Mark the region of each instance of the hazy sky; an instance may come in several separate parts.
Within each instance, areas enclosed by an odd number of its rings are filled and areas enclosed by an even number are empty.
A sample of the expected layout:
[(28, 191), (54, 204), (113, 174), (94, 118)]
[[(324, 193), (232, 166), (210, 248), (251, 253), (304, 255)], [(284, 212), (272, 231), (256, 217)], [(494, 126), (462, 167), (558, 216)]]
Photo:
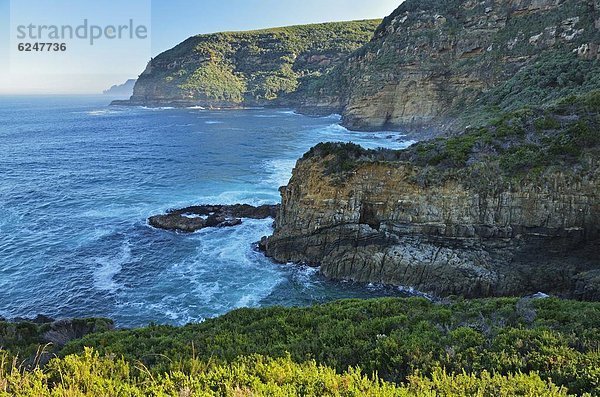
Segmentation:
[[(319, 22), (380, 18), (389, 14), (400, 4), (402, 0), (376, 0), (368, 2), (364, 0), (172, 0), (13, 0), (11, 17), (11, 0), (0, 0), (0, 93), (97, 93), (112, 85), (137, 76), (144, 68), (150, 56), (154, 56), (195, 34), (236, 30), (243, 30)], [(71, 45), (64, 54), (31, 54), (17, 53), (16, 25), (25, 23), (46, 24), (73, 24), (82, 22), (84, 18), (103, 26), (120, 23), (131, 18), (143, 24), (148, 18), (150, 34), (141, 46), (132, 47), (132, 42), (108, 40), (78, 52), (75, 44)], [(42, 74), (46, 70), (51, 70), (53, 74)], [(89, 73), (80, 74), (83, 69)]]

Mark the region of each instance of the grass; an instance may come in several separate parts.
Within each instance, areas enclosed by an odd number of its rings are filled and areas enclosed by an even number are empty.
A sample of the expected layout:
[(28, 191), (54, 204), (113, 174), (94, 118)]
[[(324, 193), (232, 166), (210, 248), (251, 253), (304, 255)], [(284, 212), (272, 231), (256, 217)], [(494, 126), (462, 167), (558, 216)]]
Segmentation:
[(526, 107), (513, 111), (499, 113), (485, 125), (469, 128), (462, 134), (419, 143), (402, 152), (384, 149), (368, 150), (352, 144), (322, 143), (312, 149), (304, 156), (304, 160), (315, 157), (324, 158), (325, 173), (343, 175), (351, 172), (362, 163), (379, 161), (388, 162), (409, 162), (428, 172), (433, 168), (437, 179), (443, 180), (443, 176), (465, 171), (464, 179), (472, 169), (476, 175), (482, 164), (491, 168), (496, 176), (512, 179), (531, 176), (533, 171), (552, 169), (567, 171), (577, 169), (584, 172), (593, 171), (585, 159), (589, 156), (597, 156), (600, 149), (600, 89), (582, 95), (566, 97), (548, 106), (540, 108)]

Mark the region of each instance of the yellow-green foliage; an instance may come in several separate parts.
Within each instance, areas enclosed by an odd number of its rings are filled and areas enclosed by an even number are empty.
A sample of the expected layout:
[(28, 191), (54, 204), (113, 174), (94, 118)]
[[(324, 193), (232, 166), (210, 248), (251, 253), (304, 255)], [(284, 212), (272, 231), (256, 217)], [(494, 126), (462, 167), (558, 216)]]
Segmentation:
[(384, 380), (398, 384), (407, 382), (416, 372), (430, 378), (439, 367), (453, 373), (467, 372), (481, 377), (486, 372), (502, 375), (539, 373), (541, 378), (567, 388), (570, 393), (600, 393), (600, 304), (552, 299), (521, 301), (517, 299), (498, 299), (459, 301), (445, 304), (435, 304), (422, 299), (385, 298), (372, 300), (348, 300), (305, 308), (286, 308), (240, 309), (200, 324), (193, 324), (183, 327), (155, 326), (139, 329), (93, 334), (67, 345), (59, 355), (81, 354), (85, 347), (93, 347), (102, 354), (123, 356), (131, 362), (141, 361), (154, 376), (174, 369), (186, 371), (186, 360), (190, 357), (221, 364), (231, 363), (241, 357), (257, 354), (274, 358), (285, 357), (287, 353), (297, 363), (312, 360), (341, 372), (350, 367), (360, 367), (368, 374), (377, 373)]
[(274, 396), (390, 396), (407, 397), (468, 396), (492, 397), (501, 396), (544, 396), (549, 397), (568, 396), (567, 391), (541, 379), (537, 374), (500, 376), (484, 372), (479, 376), (463, 374), (451, 375), (438, 368), (430, 379), (416, 374), (404, 385), (396, 385), (380, 380), (377, 375), (367, 376), (357, 368), (350, 368), (339, 374), (333, 369), (310, 361), (300, 364), (294, 362), (288, 357), (273, 359), (257, 355), (239, 358), (229, 364), (214, 364), (191, 358), (187, 359), (183, 369), (174, 369), (153, 376), (142, 364), (132, 364), (113, 356), (101, 357), (91, 349), (87, 349), (81, 354), (53, 360), (43, 369), (37, 368), (31, 371), (23, 371), (7, 361), (5, 353), (0, 353), (3, 365), (0, 369), (0, 396), (33, 396), (37, 397), (54, 396), (68, 397), (91, 396)]
[(209, 99), (219, 101), (224, 101), (236, 103), (242, 102), (246, 86), (244, 80), (237, 75), (226, 64), (209, 62), (202, 65), (190, 76), (184, 84), (180, 85), (180, 88), (188, 92), (189, 97), (205, 96)]
[(217, 101), (235, 104), (242, 102), (273, 101), (281, 96), (296, 92), (302, 83), (312, 80), (325, 73), (344, 60), (347, 55), (369, 41), (380, 20), (363, 21), (342, 22), (286, 27), (244, 32), (227, 32), (194, 36), (156, 57), (151, 63), (151, 72), (142, 74), (138, 81), (138, 89), (172, 99)]

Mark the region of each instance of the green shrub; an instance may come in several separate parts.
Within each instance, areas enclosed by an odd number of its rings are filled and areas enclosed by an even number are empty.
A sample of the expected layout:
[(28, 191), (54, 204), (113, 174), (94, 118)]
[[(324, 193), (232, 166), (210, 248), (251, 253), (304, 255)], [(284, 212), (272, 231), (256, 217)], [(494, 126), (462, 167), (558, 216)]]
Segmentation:
[(381, 380), (376, 375), (366, 376), (358, 368), (348, 368), (340, 373), (329, 367), (310, 361), (300, 364), (293, 362), (289, 356), (277, 359), (266, 358), (259, 355), (238, 358), (229, 364), (218, 364), (187, 358), (184, 370), (171, 370), (153, 375), (144, 366), (132, 364), (113, 356), (100, 356), (90, 348), (83, 353), (53, 360), (44, 370), (38, 368), (30, 372), (24, 372), (3, 360), (0, 369), (0, 396), (33, 397), (60, 396), (64, 397), (105, 396), (283, 396), (357, 396), (376, 397), (479, 396), (486, 397), (507, 396), (543, 396), (548, 397), (567, 396), (567, 391), (541, 379), (538, 374), (493, 375), (484, 370), (481, 375), (451, 374), (437, 367), (430, 378), (416, 374), (411, 376), (406, 385), (394, 385)]
[(437, 368), (444, 368), (450, 373), (463, 373), (479, 376), (485, 371), (502, 375), (537, 372), (557, 385), (566, 387), (572, 393), (599, 393), (600, 307), (598, 303), (573, 302), (549, 299), (525, 303), (535, 315), (533, 320), (521, 314), (517, 299), (495, 299), (462, 301), (441, 305), (418, 299), (383, 298), (374, 300), (348, 300), (307, 308), (241, 309), (204, 323), (182, 327), (155, 326), (142, 329), (95, 334), (73, 342), (62, 351), (63, 355), (83, 352), (86, 346), (95, 348), (102, 354), (122, 355), (130, 362), (141, 361), (154, 374), (185, 369), (186, 358), (192, 357), (216, 363), (231, 363), (241, 356), (259, 354), (273, 358), (290, 356), (295, 363), (310, 360), (331, 367), (341, 373), (349, 367), (360, 366), (366, 374), (377, 372), (381, 378), (399, 384), (417, 373), (430, 378)]
[(239, 76), (235, 74), (231, 68), (221, 63), (207, 62), (196, 70), (185, 82), (178, 87), (184, 90), (192, 97), (205, 96), (209, 99), (220, 101), (226, 101), (236, 103), (242, 102), (246, 86), (244, 80)]
[(561, 123), (553, 117), (549, 116), (545, 116), (547, 117), (542, 117), (535, 120), (534, 123), (535, 126), (538, 131), (555, 130), (561, 128)]

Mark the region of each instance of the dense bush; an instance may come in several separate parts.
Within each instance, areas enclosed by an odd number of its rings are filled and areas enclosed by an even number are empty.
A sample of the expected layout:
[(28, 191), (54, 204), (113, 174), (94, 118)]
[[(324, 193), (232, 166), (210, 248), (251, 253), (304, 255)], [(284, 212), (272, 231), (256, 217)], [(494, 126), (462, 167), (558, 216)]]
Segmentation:
[(571, 302), (554, 299), (540, 300), (499, 299), (460, 301), (449, 304), (435, 304), (422, 299), (402, 299), (389, 298), (373, 300), (349, 300), (308, 308), (241, 309), (204, 323), (182, 327), (156, 326), (135, 330), (94, 334), (67, 346), (61, 354), (82, 353), (85, 346), (96, 348), (101, 354), (123, 355), (129, 362), (141, 361), (154, 375), (173, 370), (185, 370), (186, 358), (195, 357), (202, 361), (223, 363), (234, 362), (238, 357), (259, 354), (273, 358), (290, 356), (297, 363), (313, 360), (320, 364), (329, 366), (341, 373), (349, 367), (359, 367), (367, 374), (378, 373), (383, 379), (397, 383), (405, 382), (418, 373), (431, 379), (441, 367), (450, 373), (463, 373), (485, 376), (485, 371), (502, 375), (538, 372), (542, 379), (550, 379), (557, 385), (567, 387), (571, 393), (600, 393), (600, 305), (596, 303)]
[(212, 100), (238, 103), (242, 102), (246, 88), (246, 84), (243, 78), (235, 74), (231, 68), (224, 64), (216, 63), (207, 63), (198, 68), (180, 87), (182, 90), (186, 91), (188, 96), (193, 97), (205, 97)]
[(514, 110), (528, 105), (550, 103), (566, 96), (585, 93), (597, 89), (600, 85), (600, 62), (596, 60), (586, 60), (569, 53), (552, 53), (545, 54), (535, 62), (521, 70), (506, 82), (484, 95), (481, 101), (489, 105), (495, 105), (504, 110)]
[(437, 368), (431, 378), (413, 374), (406, 385), (395, 385), (382, 381), (376, 376), (364, 376), (359, 369), (349, 368), (340, 374), (331, 368), (319, 365), (312, 361), (301, 364), (294, 363), (289, 357), (272, 359), (256, 355), (238, 358), (229, 364), (215, 364), (188, 357), (182, 370), (175, 369), (154, 375), (144, 368), (110, 356), (101, 357), (89, 348), (83, 354), (54, 360), (43, 370), (39, 368), (31, 372), (22, 372), (4, 361), (0, 371), (0, 396), (60, 396), (64, 397), (77, 396), (262, 396), (364, 396), (378, 397), (477, 396), (486, 397), (507, 396), (543, 396), (548, 397), (567, 396), (566, 390), (543, 380), (536, 374), (525, 375), (521, 374), (506, 376), (494, 375), (484, 372), (479, 376), (463, 374), (451, 375)]
[(297, 90), (301, 82), (308, 85), (342, 61), (345, 56), (369, 41), (380, 20), (368, 20), (296, 26), (244, 32), (225, 32), (191, 37), (172, 49), (161, 54), (151, 61), (150, 72), (139, 76), (140, 84), (149, 86), (154, 91), (175, 99), (190, 99), (220, 101), (238, 104), (243, 101), (272, 101), (282, 96), (293, 93)]
[(462, 179), (466, 181), (471, 172), (480, 173), (482, 165), (492, 169), (497, 177), (521, 177), (550, 168), (566, 170), (580, 167), (589, 154), (597, 156), (600, 149), (600, 90), (595, 90), (583, 95), (567, 97), (550, 106), (543, 108), (526, 107), (515, 111), (498, 113), (483, 126), (469, 128), (463, 134), (421, 142), (401, 152), (387, 149), (367, 150), (353, 144), (323, 143), (310, 150), (303, 159), (315, 157), (327, 158), (324, 164), (326, 174), (338, 173), (343, 174), (353, 170), (363, 162), (409, 162), (423, 169), (423, 174), (432, 170), (438, 180), (444, 180), (444, 174), (457, 176), (455, 171), (463, 171)]

